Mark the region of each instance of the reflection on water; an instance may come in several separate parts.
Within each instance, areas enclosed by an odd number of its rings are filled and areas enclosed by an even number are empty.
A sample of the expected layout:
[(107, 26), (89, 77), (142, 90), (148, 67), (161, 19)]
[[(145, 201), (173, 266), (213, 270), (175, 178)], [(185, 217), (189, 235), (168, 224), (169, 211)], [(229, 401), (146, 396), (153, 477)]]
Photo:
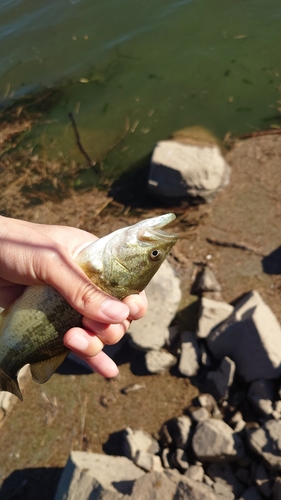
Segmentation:
[(92, 158), (104, 157), (109, 148), (112, 152), (107, 156), (104, 167), (111, 173), (124, 169), (149, 152), (157, 140), (167, 137), (174, 130), (190, 125), (199, 124), (207, 127), (220, 136), (231, 130), (234, 134), (280, 125), (281, 90), (280, 83), (281, 9), (276, 0), (235, 0), (145, 0), (94, 0), (49, 0), (47, 4), (42, 0), (0, 0), (0, 98), (3, 103), (32, 89), (60, 84), (65, 85), (64, 98), (49, 114), (48, 119), (35, 131), (40, 140), (44, 135), (44, 147), (56, 153), (60, 151), (69, 158), (79, 158), (68, 116), (69, 111), (74, 114), (83, 143)]

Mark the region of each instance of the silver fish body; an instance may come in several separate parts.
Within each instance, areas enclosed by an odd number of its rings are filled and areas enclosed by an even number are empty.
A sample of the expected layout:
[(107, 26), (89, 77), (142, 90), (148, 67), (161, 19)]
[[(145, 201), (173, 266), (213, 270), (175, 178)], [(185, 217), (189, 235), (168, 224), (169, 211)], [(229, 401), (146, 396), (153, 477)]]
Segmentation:
[[(22, 295), (8, 308), (0, 316), (0, 390), (5, 390), (17, 395), (22, 401), (22, 396), (17, 379), (18, 371), (25, 365), (29, 363), (33, 379), (40, 384), (47, 381), (69, 353), (62, 340), (65, 333), (69, 328), (82, 325), (82, 315), (74, 310), (55, 289), (48, 285), (28, 286)], [(164, 260), (178, 238), (176, 234), (171, 234), (161, 229), (175, 218), (174, 214), (166, 214), (142, 221), (132, 226), (122, 228), (96, 241), (81, 251), (76, 260), (94, 284), (107, 293), (121, 300), (130, 294), (140, 292), (145, 288)]]

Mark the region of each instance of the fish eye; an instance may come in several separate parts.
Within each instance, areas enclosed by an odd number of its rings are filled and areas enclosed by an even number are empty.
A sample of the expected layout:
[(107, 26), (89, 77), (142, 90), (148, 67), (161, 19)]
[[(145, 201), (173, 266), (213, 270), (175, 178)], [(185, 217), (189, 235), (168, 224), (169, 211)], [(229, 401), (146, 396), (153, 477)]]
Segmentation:
[(162, 254), (160, 250), (156, 249), (154, 249), (150, 254), (150, 258), (153, 260), (159, 260), (161, 258)]

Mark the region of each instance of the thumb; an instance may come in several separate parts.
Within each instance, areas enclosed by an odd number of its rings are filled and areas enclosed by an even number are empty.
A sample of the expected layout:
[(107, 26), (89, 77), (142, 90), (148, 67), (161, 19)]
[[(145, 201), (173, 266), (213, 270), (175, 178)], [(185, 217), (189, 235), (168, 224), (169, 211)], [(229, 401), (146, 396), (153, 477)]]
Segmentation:
[(53, 254), (53, 264), (49, 261), (45, 271), (44, 281), (55, 288), (66, 300), (72, 307), (83, 315), (93, 320), (105, 323), (119, 323), (123, 321), (128, 317), (130, 312), (128, 306), (122, 302), (108, 295), (100, 289), (91, 281), (80, 267), (64, 249), (59, 249), (62, 251), (58, 251)]

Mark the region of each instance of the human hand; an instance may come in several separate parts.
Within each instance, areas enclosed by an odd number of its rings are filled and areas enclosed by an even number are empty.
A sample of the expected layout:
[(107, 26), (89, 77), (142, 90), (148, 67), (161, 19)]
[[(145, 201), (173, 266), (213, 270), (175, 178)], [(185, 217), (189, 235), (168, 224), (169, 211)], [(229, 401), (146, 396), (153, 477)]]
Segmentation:
[(98, 238), (89, 233), (72, 227), (36, 224), (0, 216), (0, 306), (6, 308), (21, 294), (26, 286), (30, 285), (47, 284), (53, 286), (83, 317), (83, 328), (73, 328), (67, 331), (64, 337), (65, 345), (88, 363), (92, 369), (106, 377), (112, 377), (118, 375), (118, 369), (114, 362), (102, 351), (105, 344), (113, 344), (119, 341), (128, 329), (131, 321), (141, 318), (146, 313), (147, 305), (145, 293), (126, 297), (122, 302), (106, 294), (93, 284), (74, 260), (80, 251)]

